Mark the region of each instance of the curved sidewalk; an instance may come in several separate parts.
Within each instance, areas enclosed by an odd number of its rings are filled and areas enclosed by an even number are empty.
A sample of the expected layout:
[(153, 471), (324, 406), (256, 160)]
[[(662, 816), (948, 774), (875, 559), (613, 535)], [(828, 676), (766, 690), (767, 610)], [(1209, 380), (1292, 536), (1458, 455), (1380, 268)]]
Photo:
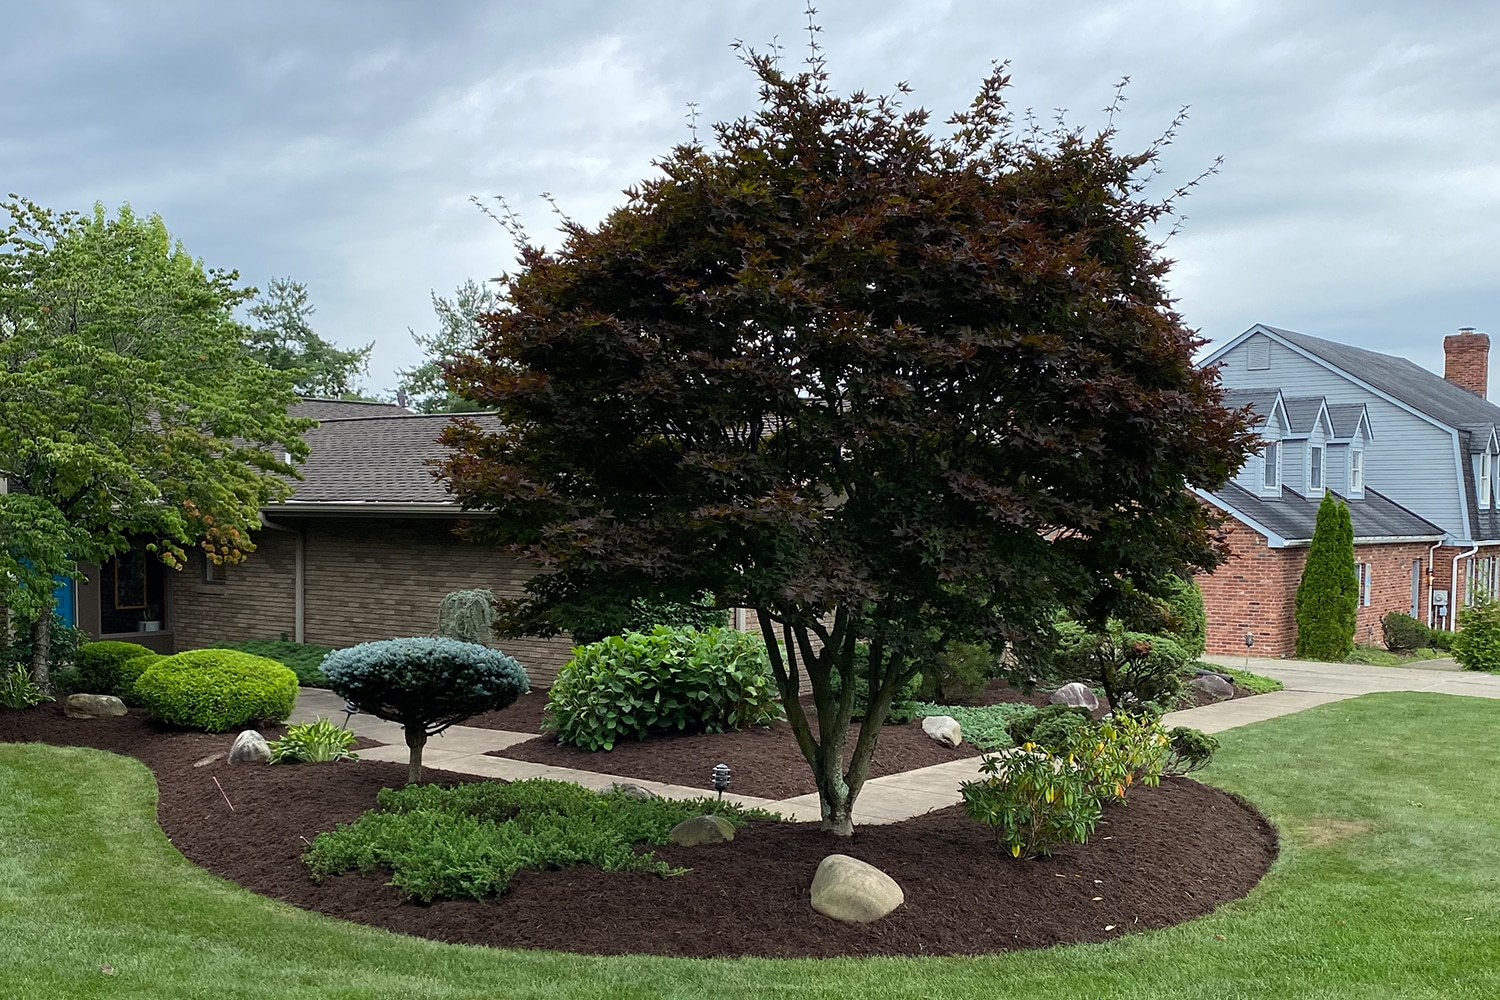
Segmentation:
[[(1431, 661), (1419, 667), (1395, 668), (1251, 658), (1248, 669), (1283, 681), (1286, 690), (1170, 713), (1164, 720), (1168, 726), (1189, 726), (1214, 733), (1368, 693), (1387, 691), (1429, 692), (1500, 699), (1500, 676), (1456, 671), (1449, 661)], [(668, 798), (688, 798), (712, 794), (705, 774), (705, 786), (698, 788), (490, 756), (486, 753), (535, 738), (536, 734), (456, 726), (430, 741), (424, 751), (424, 767), (508, 780), (544, 777), (602, 790), (615, 783), (640, 785)], [(868, 780), (855, 804), (855, 824), (893, 823), (959, 803), (959, 784), (977, 776), (977, 756)], [(355, 733), (385, 745), (360, 751), (362, 759), (405, 763), (408, 753), (399, 725), (357, 714), (349, 722)], [(726, 798), (744, 805), (769, 809), (796, 821), (820, 819), (816, 793), (776, 801), (731, 793)], [(290, 721), (300, 722), (319, 717), (343, 718), (344, 702), (327, 690), (302, 688)], [(1246, 665), (1243, 657), (1209, 657), (1210, 662), (1239, 667)]]

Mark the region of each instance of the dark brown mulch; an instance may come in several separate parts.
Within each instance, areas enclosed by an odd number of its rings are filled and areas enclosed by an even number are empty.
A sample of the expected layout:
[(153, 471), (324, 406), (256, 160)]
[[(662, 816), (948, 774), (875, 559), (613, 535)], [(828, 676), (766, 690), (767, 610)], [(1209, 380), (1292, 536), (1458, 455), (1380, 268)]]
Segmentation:
[(513, 704), (502, 710), (487, 712), (465, 720), (460, 724), (464, 726), (523, 733), (541, 733), (541, 717), (547, 701), (547, 689), (541, 689), (522, 696)]
[[(134, 714), (117, 720), (76, 721), (50, 706), (24, 713), (0, 710), (0, 740), (93, 746), (135, 756), (155, 772), (160, 793), (158, 817), (167, 836), (189, 859), (258, 893), (334, 916), (441, 941), (607, 954), (639, 953), (698, 957), (974, 954), (1103, 939), (1194, 918), (1250, 891), (1276, 856), (1276, 835), (1258, 814), (1227, 794), (1185, 779), (1167, 779), (1159, 789), (1136, 789), (1128, 806), (1110, 806), (1089, 845), (1063, 847), (1050, 859), (1019, 863), (999, 854), (988, 831), (952, 808), (894, 825), (860, 827), (851, 840), (834, 840), (810, 824), (754, 823), (729, 844), (690, 849), (658, 848), (660, 857), (693, 870), (673, 878), (585, 869), (519, 873), (506, 894), (495, 900), (412, 904), (377, 877), (343, 875), (315, 885), (299, 859), (307, 840), (373, 807), (378, 789), (404, 781), (405, 765), (372, 762), (267, 767), (191, 766), (194, 761), (227, 748), (233, 736), (161, 731)], [(867, 927), (838, 924), (812, 912), (806, 894), (818, 861), (831, 852), (850, 853), (886, 871), (903, 887), (907, 903), (890, 916)], [(231, 814), (212, 778), (217, 778), (236, 810)], [(434, 772), (444, 780), (476, 780)]]

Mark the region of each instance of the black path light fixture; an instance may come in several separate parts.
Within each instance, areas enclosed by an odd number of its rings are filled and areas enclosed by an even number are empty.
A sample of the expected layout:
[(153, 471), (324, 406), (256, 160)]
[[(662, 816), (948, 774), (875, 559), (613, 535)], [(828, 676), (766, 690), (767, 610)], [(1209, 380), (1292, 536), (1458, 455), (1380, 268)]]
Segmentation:
[(360, 713), (359, 707), (352, 701), (346, 699), (344, 710), (345, 714), (345, 722), (343, 728), (348, 729), (352, 716)]
[(719, 763), (713, 768), (712, 777), (712, 785), (718, 794), (719, 800), (722, 801), (724, 792), (728, 789), (731, 783), (731, 769), (726, 763)]
[(1245, 660), (1245, 668), (1248, 672), (1249, 666), (1250, 649), (1254, 646), (1255, 638), (1252, 632), (1246, 631), (1244, 638), (1244, 642), (1246, 647)]

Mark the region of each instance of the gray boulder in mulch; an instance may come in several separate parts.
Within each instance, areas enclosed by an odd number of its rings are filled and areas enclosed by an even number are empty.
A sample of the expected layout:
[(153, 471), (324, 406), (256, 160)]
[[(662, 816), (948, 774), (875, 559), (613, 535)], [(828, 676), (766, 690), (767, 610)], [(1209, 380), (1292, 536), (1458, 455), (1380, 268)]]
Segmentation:
[(1189, 683), (1191, 687), (1216, 699), (1232, 698), (1235, 692), (1233, 684), (1221, 675), (1209, 673), (1194, 677)]
[(64, 713), (66, 717), (77, 719), (90, 719), (123, 716), (127, 714), (127, 708), (120, 698), (109, 695), (85, 694), (72, 694), (64, 702)]
[(818, 866), (811, 887), (811, 906), (817, 913), (847, 923), (870, 923), (887, 915), (904, 903), (904, 891), (889, 875), (867, 863), (846, 855), (836, 854), (824, 858)]
[(680, 846), (689, 847), (726, 842), (734, 839), (735, 831), (733, 825), (721, 817), (710, 815), (702, 815), (685, 819), (670, 831), (669, 838), (672, 843)]
[(1048, 698), (1049, 704), (1061, 704), (1076, 708), (1081, 707), (1093, 712), (1098, 709), (1100, 705), (1098, 698), (1090, 688), (1079, 682), (1071, 682), (1055, 690)]
[(256, 730), (245, 730), (237, 736), (228, 754), (227, 762), (231, 765), (269, 763), (271, 759), (271, 750), (266, 740)]
[(922, 727), (925, 734), (939, 742), (952, 747), (958, 747), (962, 741), (962, 733), (960, 723), (950, 716), (927, 716), (922, 719)]
[(639, 785), (633, 784), (616, 782), (611, 784), (605, 791), (609, 793), (615, 794), (630, 798), (642, 800), (649, 800), (658, 798), (657, 794)]

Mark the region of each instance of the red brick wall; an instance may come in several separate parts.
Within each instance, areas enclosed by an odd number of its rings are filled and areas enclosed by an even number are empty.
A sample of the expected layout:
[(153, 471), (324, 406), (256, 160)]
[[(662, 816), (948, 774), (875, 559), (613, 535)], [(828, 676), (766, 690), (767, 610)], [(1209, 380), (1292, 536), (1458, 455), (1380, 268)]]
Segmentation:
[[(1271, 550), (1262, 536), (1235, 520), (1228, 521), (1232, 558), (1211, 575), (1198, 577), (1208, 619), (1208, 653), (1236, 655), (1245, 653), (1244, 635), (1249, 632), (1256, 636), (1252, 656), (1294, 656), (1296, 636), (1295, 597), (1308, 550), (1306, 546)], [(1409, 613), (1411, 606), (1411, 570), (1413, 561), (1423, 559), (1424, 581), (1418, 607), (1425, 610), (1427, 595), (1425, 573), (1428, 544), (1356, 545), (1355, 562), (1371, 564), (1370, 606), (1359, 605), (1355, 642), (1381, 644), (1381, 618), (1390, 611)], [(1445, 587), (1447, 565), (1439, 558), (1438, 589)]]
[(1463, 329), (1459, 334), (1447, 336), (1444, 340), (1445, 364), (1444, 378), (1483, 398), (1487, 397), (1488, 358), (1490, 343), (1488, 335)]

